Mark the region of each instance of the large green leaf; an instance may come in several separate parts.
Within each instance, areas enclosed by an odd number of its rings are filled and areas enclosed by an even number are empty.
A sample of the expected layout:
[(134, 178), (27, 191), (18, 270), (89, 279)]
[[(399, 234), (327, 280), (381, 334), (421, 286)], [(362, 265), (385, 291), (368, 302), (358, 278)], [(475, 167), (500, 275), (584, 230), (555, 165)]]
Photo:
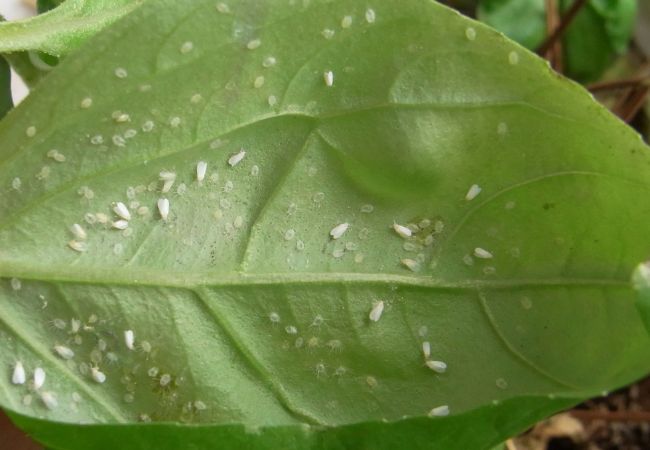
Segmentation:
[[(55, 8), (37, 16), (23, 20), (0, 23), (0, 53), (8, 53), (29, 50), (39, 50), (55, 56), (62, 56), (67, 54), (97, 32), (131, 11), (140, 4), (142, 0), (66, 0)], [(56, 5), (55, 3), (42, 6), (46, 11)]]
[[(650, 250), (649, 209), (642, 207), (650, 189), (650, 154), (637, 135), (593, 101), (583, 89), (551, 72), (544, 62), (499, 34), (433, 2), (376, 0), (369, 11), (367, 1), (231, 3), (228, 9), (211, 1), (158, 0), (146, 3), (64, 60), (0, 126), (0, 186), (0, 275), (6, 279), (0, 290), (0, 361), (8, 375), (0, 380), (0, 402), (21, 426), (53, 448), (165, 448), (251, 445), (256, 448), (394, 448), (397, 438), (409, 448), (489, 448), (547, 414), (645, 375), (650, 368), (648, 338), (635, 307), (630, 273)], [(37, 365), (45, 369), (48, 379), (39, 391), (10, 383), (15, 361), (21, 361), (30, 377)], [(133, 215), (125, 232), (100, 222), (117, 220), (111, 206), (124, 201)], [(422, 341), (430, 342), (432, 358), (447, 362), (449, 370), (439, 375), (423, 364)], [(393, 222), (421, 225), (405, 240), (392, 230)], [(161, 170), (178, 174), (170, 192), (161, 193)], [(162, 196), (171, 202), (168, 220), (162, 221), (155, 205)], [(450, 418), (426, 418), (431, 408), (449, 404)], [(378, 323), (369, 321), (369, 312), (380, 299), (386, 306)], [(73, 237), (69, 229), (75, 222), (86, 228), (87, 240)], [(339, 240), (329, 237), (333, 226), (351, 224)], [(196, 182), (197, 162), (208, 162), (206, 179)], [(62, 359), (53, 346), (72, 348), (75, 357)], [(124, 330), (135, 331), (134, 350), (125, 346)], [(227, 161), (243, 147), (246, 157), (233, 167)], [(483, 190), (470, 201), (464, 197), (475, 183)], [(327, 71), (333, 71), (333, 86), (323, 82)], [(54, 396), (58, 406), (43, 404)]]

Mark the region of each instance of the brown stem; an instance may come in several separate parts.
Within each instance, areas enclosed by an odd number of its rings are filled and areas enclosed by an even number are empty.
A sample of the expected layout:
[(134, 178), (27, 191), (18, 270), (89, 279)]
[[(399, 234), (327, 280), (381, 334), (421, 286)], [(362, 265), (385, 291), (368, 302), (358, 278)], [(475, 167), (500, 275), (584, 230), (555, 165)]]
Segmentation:
[(631, 122), (639, 111), (644, 105), (648, 97), (649, 92), (649, 88), (644, 86), (634, 88), (620, 104), (619, 108), (615, 109), (614, 113), (618, 115), (621, 119), (627, 123)]
[[(545, 0), (546, 22), (546, 32), (547, 36), (552, 34), (557, 28), (561, 20), (557, 0)], [(558, 40), (542, 55), (548, 60), (551, 65), (557, 72), (561, 73), (563, 72), (562, 49), (562, 44), (561, 40)]]
[(588, 85), (587, 88), (590, 92), (595, 92), (613, 90), (617, 90), (627, 88), (633, 88), (650, 83), (650, 74), (645, 76), (626, 79), (615, 80), (595, 83)]
[(575, 1), (564, 16), (562, 18), (559, 25), (555, 28), (554, 32), (541, 44), (537, 51), (538, 54), (544, 56), (555, 43), (559, 41), (568, 27), (573, 21), (578, 13), (586, 4), (588, 0), (575, 0)]

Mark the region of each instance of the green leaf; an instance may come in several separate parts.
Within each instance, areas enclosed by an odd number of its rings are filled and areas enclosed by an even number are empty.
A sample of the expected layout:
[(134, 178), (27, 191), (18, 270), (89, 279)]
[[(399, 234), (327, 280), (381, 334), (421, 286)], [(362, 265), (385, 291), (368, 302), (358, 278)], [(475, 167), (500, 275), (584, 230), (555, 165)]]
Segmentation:
[[(0, 126), (0, 185), (5, 191), (0, 200), (0, 363), (8, 375), (0, 379), (0, 402), (30, 434), (53, 448), (261, 448), (395, 448), (397, 439), (407, 448), (488, 449), (548, 414), (645, 375), (650, 369), (650, 342), (635, 306), (630, 274), (650, 248), (650, 210), (643, 208), (650, 186), (650, 154), (637, 135), (600, 106), (582, 88), (548, 70), (546, 63), (492, 30), (433, 2), (375, 0), (369, 13), (367, 1), (231, 3), (229, 9), (201, 0), (188, 7), (174, 0), (156, 0), (143, 5), (64, 60)], [(39, 392), (10, 382), (15, 361), (22, 361), (30, 379), (36, 367), (44, 368), (48, 378)], [(124, 202), (132, 214), (127, 231), (113, 230), (113, 202)], [(430, 342), (432, 358), (448, 363), (447, 371), (438, 375), (424, 364), (422, 342)], [(413, 224), (414, 236), (405, 239), (392, 230), (393, 223)], [(174, 186), (163, 194), (160, 172), (175, 172)], [(431, 409), (448, 404), (451, 417), (426, 418)], [(156, 206), (160, 197), (170, 200), (169, 217), (163, 221)], [(369, 321), (369, 313), (381, 299), (385, 311), (378, 322)], [(331, 229), (344, 222), (350, 226), (338, 240), (330, 238)], [(203, 182), (195, 180), (198, 161), (209, 163)], [(87, 231), (85, 241), (69, 232), (75, 222)], [(475, 183), (483, 190), (471, 201), (464, 197)], [(124, 331), (134, 330), (134, 350), (127, 348)], [(227, 163), (242, 148), (247, 154), (237, 165)], [(323, 82), (327, 71), (334, 72), (332, 87)]]
[(650, 332), (650, 263), (640, 263), (634, 272), (632, 280), (634, 286), (637, 291), (637, 299), (636, 304), (648, 332)]
[(37, 10), (39, 14), (41, 14), (55, 8), (64, 2), (66, 0), (37, 0), (36, 5), (37, 3)]
[(31, 18), (22, 20), (0, 23), (0, 53), (7, 53), (30, 50), (38, 50), (54, 56), (63, 56), (78, 47), (88, 38), (133, 10), (140, 5), (141, 0), (67, 0), (54, 9)]
[(532, 51), (542, 43), (546, 35), (545, 15), (545, 0), (482, 0), (479, 4), (477, 10), (477, 17), (482, 21), (503, 32), (509, 37)]
[[(12, 414), (12, 420), (30, 433), (38, 433), (45, 441), (53, 443), (53, 449), (90, 448), (99, 450), (119, 448), (146, 450), (153, 448), (177, 449), (182, 448), (214, 448), (217, 442), (219, 448), (236, 449), (244, 447), (253, 450), (263, 449), (274, 450), (280, 448), (303, 449), (338, 449), (347, 448), (390, 449), (401, 448), (408, 443), (410, 448), (433, 449), (465, 449), (488, 450), (485, 441), (498, 442), (498, 436), (515, 434), (538, 417), (548, 415), (551, 411), (570, 406), (570, 400), (560, 399), (520, 398), (516, 401), (508, 400), (498, 405), (487, 406), (468, 413), (433, 420), (424, 418), (410, 418), (388, 423), (374, 422), (359, 423), (330, 428), (307, 426), (248, 427), (241, 425), (226, 424), (219, 426), (200, 425), (182, 426), (167, 424), (142, 424), (137, 427), (137, 432), (127, 426), (62, 424)], [(503, 449), (503, 445), (492, 450)]]
[(45, 54), (34, 52), (16, 52), (4, 54), (4, 57), (15, 71), (30, 89), (38, 84), (54, 67), (50, 65), (41, 58)]
[(12, 94), (11, 89), (11, 73), (9, 65), (4, 58), (0, 57), (0, 118), (2, 118), (7, 112), (13, 108)]
[[(584, 82), (596, 79), (604, 72), (611, 62), (614, 54), (622, 53), (627, 49), (633, 32), (637, 6), (636, 0), (623, 0), (614, 2), (607, 0), (591, 0), (576, 17), (567, 30), (563, 40), (567, 74), (576, 79)], [(483, 21), (497, 28), (529, 49), (536, 49), (542, 42), (546, 34), (545, 15), (545, 0), (528, 0), (524, 1), (506, 0), (483, 0), (478, 7), (478, 17)], [(570, 7), (573, 1), (566, 0), (561, 3), (563, 12)]]

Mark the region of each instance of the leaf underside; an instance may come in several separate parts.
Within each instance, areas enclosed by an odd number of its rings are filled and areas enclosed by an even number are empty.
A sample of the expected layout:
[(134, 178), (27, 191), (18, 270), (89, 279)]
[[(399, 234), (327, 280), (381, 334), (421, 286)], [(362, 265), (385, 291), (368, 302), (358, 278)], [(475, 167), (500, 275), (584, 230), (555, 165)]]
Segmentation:
[[(8, 375), (0, 379), (0, 402), (21, 426), (52, 448), (178, 448), (180, 441), (201, 448), (217, 442), (261, 448), (325, 448), (394, 447), (390, 432), (408, 440), (410, 448), (489, 448), (548, 413), (643, 376), (650, 369), (648, 339), (635, 307), (629, 275), (650, 249), (650, 238), (644, 231), (650, 212), (644, 205), (650, 188), (650, 156), (638, 136), (595, 103), (581, 88), (551, 72), (544, 62), (494, 31), (434, 3), (416, 0), (361, 2), (232, 2), (228, 8), (214, 2), (149, 1), (66, 58), (0, 126), (0, 277), (0, 363)], [(37, 366), (48, 374), (43, 388), (10, 383), (15, 362), (21, 361), (30, 377)], [(132, 215), (127, 230), (113, 229), (113, 202), (124, 202)], [(448, 370), (440, 375), (425, 366), (422, 342), (430, 342), (432, 359), (446, 362)], [(449, 418), (426, 418), (432, 407), (449, 405)], [(393, 222), (412, 226), (413, 236), (404, 239), (392, 229)], [(379, 322), (369, 321), (369, 312), (380, 299), (385, 306)], [(177, 174), (170, 191), (163, 193), (162, 170)], [(161, 197), (170, 200), (169, 217), (163, 221), (156, 204)], [(329, 231), (342, 222), (350, 226), (340, 238), (332, 239)], [(197, 162), (208, 162), (204, 180), (196, 181)], [(66, 361), (53, 349), (68, 346), (75, 355)], [(85, 240), (70, 233), (75, 222), (88, 232)], [(125, 346), (124, 330), (134, 330), (134, 349)], [(227, 163), (241, 148), (247, 153), (237, 165)], [(474, 183), (482, 189), (474, 199), (464, 198)], [(483, 427), (461, 439), (450, 439), (479, 424)], [(327, 70), (334, 74), (332, 87), (323, 80)]]

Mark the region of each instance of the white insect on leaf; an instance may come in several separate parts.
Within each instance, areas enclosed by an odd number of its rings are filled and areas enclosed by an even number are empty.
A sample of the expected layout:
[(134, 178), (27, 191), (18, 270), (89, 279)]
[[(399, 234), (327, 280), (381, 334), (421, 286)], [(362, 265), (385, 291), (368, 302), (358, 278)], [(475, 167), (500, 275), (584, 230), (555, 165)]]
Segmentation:
[(102, 372), (96, 367), (92, 367), (91, 370), (91, 376), (94, 381), (101, 384), (105, 382), (106, 380), (106, 375)]
[(128, 228), (129, 224), (130, 223), (126, 220), (117, 220), (112, 223), (112, 227), (118, 230), (124, 230)]
[(401, 263), (407, 268), (412, 271), (415, 272), (419, 271), (420, 267), (420, 263), (418, 261), (408, 258), (403, 258), (405, 259), (401, 259)]
[(259, 39), (256, 39), (252, 40), (247, 43), (247, 47), (249, 50), (253, 50), (259, 48), (261, 45), (261, 40)]
[(426, 360), (428, 360), (430, 358), (431, 352), (431, 346), (429, 341), (426, 341), (422, 342), (422, 352), (425, 359)]
[(347, 231), (349, 227), (349, 223), (341, 223), (333, 228), (329, 233), (333, 240), (334, 239), (338, 239), (343, 236), (343, 234)]
[(442, 405), (431, 409), (431, 410), (428, 415), (431, 417), (441, 417), (448, 416), (450, 411), (450, 410), (448, 405)]
[(87, 251), (87, 246), (85, 242), (81, 242), (74, 240), (72, 240), (68, 242), (68, 246), (72, 249), (76, 251), (81, 253)]
[(85, 230), (78, 224), (76, 223), (71, 226), (70, 230), (71, 232), (77, 239), (82, 240), (86, 240), (87, 238), (87, 234)]
[(21, 361), (17, 361), (14, 366), (14, 369), (12, 374), (12, 378), (11, 380), (13, 384), (17, 385), (21, 385), (25, 383), (26, 379), (26, 375), (24, 367)]
[(41, 392), (40, 395), (41, 400), (46, 407), (51, 410), (53, 410), (57, 408), (58, 404), (58, 402), (54, 394), (50, 392)]
[(202, 182), (205, 178), (206, 173), (207, 169), (207, 162), (203, 161), (199, 161), (197, 164), (196, 171), (197, 182)]
[(33, 379), (33, 386), (35, 390), (37, 390), (41, 388), (44, 384), (46, 379), (46, 374), (44, 370), (39, 367), (34, 370)]
[(175, 172), (165, 171), (161, 171), (159, 175), (161, 181), (163, 181), (163, 186), (161, 190), (164, 194), (170, 191), (176, 179), (176, 174)]
[(126, 205), (122, 202), (116, 202), (113, 208), (113, 211), (121, 218), (125, 220), (131, 220), (131, 215)]
[(365, 18), (367, 22), (367, 23), (371, 24), (375, 22), (376, 18), (376, 14), (374, 10), (369, 8), (369, 9), (366, 10), (365, 14)]
[(68, 347), (61, 345), (58, 345), (54, 346), (54, 351), (62, 358), (68, 360), (73, 358), (74, 356), (74, 351)]
[(481, 193), (482, 189), (479, 185), (475, 184), (473, 184), (469, 189), (465, 197), (466, 200), (469, 201), (473, 200), (475, 198)]
[(493, 258), (493, 254), (490, 252), (482, 248), (478, 247), (474, 249), (474, 256), (481, 259), (489, 259)]
[(447, 368), (447, 364), (441, 361), (427, 360), (425, 364), (428, 368), (437, 373), (442, 373), (446, 372)]
[(135, 339), (135, 335), (133, 330), (125, 330), (124, 333), (124, 339), (126, 347), (130, 350), (134, 350)]
[(384, 305), (385, 307), (384, 301), (378, 301), (374, 303), (372, 308), (369, 314), (369, 319), (373, 322), (378, 322), (380, 319), (384, 310)]
[(393, 228), (396, 233), (400, 236), (404, 238), (407, 238), (412, 236), (412, 231), (408, 227), (395, 223), (393, 223)]
[(233, 154), (228, 160), (228, 164), (232, 167), (233, 167), (240, 163), (244, 158), (247, 152), (243, 149), (239, 149), (241, 150), (237, 153)]
[(160, 198), (157, 202), (157, 206), (162, 220), (167, 221), (169, 214), (170, 208), (170, 204), (168, 199), (166, 198)]
[(333, 86), (334, 80), (334, 73), (331, 71), (325, 71), (323, 75), (325, 84), (328, 88), (329, 87)]

